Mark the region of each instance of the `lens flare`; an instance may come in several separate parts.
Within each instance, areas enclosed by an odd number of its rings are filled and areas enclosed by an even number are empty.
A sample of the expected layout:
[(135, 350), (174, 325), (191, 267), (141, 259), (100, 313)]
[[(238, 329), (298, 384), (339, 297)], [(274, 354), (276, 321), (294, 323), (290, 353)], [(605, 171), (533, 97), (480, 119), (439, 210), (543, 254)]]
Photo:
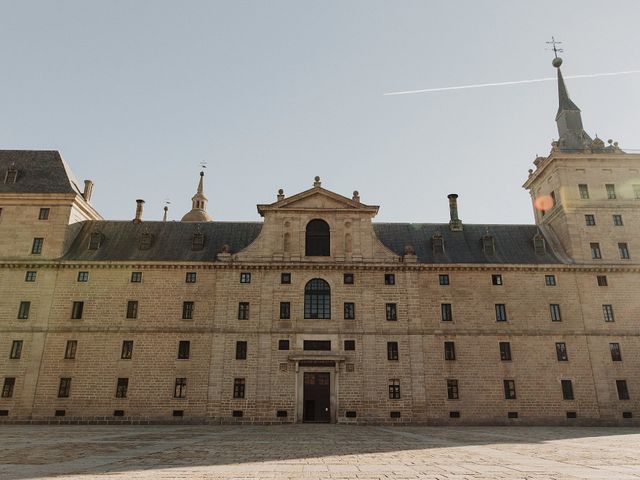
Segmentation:
[(544, 195), (535, 199), (534, 204), (534, 208), (540, 211), (546, 211), (550, 210), (553, 206), (554, 202), (553, 198), (549, 195)]

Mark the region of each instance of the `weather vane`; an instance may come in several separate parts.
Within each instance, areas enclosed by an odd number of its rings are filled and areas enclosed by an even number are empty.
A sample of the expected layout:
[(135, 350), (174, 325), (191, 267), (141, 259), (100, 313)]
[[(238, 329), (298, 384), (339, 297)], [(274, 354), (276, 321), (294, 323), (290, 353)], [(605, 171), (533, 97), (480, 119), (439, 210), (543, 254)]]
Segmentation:
[(203, 162), (199, 162), (201, 163), (199, 164), (202, 169), (208, 168), (207, 167), (207, 162), (205, 161), (201, 161)]
[(552, 48), (546, 50), (553, 50), (556, 59), (557, 57), (558, 59), (558, 53), (562, 53), (564, 49), (560, 48), (557, 48), (557, 45), (559, 45), (563, 43), (559, 41), (555, 41), (555, 39), (553, 35), (552, 37), (552, 41), (544, 43), (552, 45)]

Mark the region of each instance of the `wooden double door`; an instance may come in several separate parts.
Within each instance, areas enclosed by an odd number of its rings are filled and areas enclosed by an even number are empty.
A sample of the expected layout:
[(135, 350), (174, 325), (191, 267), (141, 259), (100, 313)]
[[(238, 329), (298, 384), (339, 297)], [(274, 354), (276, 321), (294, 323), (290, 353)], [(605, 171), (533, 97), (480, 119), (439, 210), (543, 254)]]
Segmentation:
[(330, 403), (330, 373), (326, 372), (304, 372), (303, 409), (303, 421), (311, 423), (329, 423), (331, 418)]

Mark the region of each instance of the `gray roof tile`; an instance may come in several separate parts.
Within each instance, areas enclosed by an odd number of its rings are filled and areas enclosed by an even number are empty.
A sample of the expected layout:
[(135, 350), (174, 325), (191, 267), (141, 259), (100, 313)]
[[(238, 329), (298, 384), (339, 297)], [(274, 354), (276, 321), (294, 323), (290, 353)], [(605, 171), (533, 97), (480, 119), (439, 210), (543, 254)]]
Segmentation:
[[(72, 173), (60, 155), (58, 151), (12, 150), (0, 150), (0, 193), (74, 193), (81, 194), (81, 190)], [(16, 183), (4, 183), (6, 171), (11, 165), (15, 165), (18, 171)]]

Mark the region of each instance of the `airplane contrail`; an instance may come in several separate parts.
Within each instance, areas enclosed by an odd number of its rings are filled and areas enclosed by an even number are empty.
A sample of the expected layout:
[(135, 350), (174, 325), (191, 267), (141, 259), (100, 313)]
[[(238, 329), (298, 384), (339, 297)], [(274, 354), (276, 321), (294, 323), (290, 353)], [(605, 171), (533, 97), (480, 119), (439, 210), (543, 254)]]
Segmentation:
[[(470, 85), (443, 87), (395, 92), (384, 93), (383, 95), (388, 96), (435, 92), (467, 89), (500, 86), (542, 82), (556, 80), (556, 77), (548, 77), (546, 78), (501, 82)], [(601, 73), (565, 76), (564, 79), (587, 78), (633, 74), (639, 74), (640, 70), (632, 70), (628, 71)]]

